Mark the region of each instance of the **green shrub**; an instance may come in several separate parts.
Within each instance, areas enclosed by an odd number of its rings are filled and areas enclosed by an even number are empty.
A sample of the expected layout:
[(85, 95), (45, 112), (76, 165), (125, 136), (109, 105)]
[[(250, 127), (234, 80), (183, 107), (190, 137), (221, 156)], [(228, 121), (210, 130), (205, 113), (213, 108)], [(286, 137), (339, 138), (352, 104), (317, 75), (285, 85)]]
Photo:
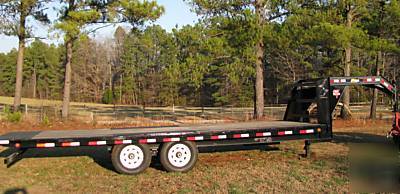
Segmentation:
[(45, 125), (49, 125), (50, 124), (50, 120), (48, 116), (46, 115), (44, 115), (42, 119), (42, 124)]
[(4, 108), (4, 112), (6, 116), (6, 120), (10, 122), (16, 123), (21, 121), (22, 119), (22, 113), (20, 112), (15, 112), (11, 111), (11, 110), (9, 106), (5, 106)]
[(113, 91), (109, 89), (107, 89), (104, 93), (102, 98), (102, 102), (105, 104), (112, 104), (114, 102), (114, 98)]

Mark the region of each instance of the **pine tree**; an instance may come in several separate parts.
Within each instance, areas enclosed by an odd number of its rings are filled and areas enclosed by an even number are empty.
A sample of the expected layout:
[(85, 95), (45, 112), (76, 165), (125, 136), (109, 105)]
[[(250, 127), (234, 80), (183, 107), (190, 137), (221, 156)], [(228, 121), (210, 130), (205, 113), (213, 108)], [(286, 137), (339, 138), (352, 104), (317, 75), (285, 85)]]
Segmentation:
[(17, 36), (19, 41), (17, 62), (16, 65), (16, 79), (14, 101), (14, 111), (18, 111), (21, 103), (22, 90), (23, 74), (23, 63), (24, 57), (25, 43), (26, 39), (32, 37), (31, 31), (31, 27), (27, 23), (27, 19), (31, 16), (37, 21), (44, 23), (48, 23), (49, 21), (46, 14), (44, 12), (44, 7), (50, 1), (44, 0), (45, 1), (33, 0), (1, 0), (0, 3), (0, 33), (11, 36)]
[(85, 28), (90, 24), (113, 24), (127, 22), (136, 27), (139, 25), (143, 25), (145, 21), (151, 21), (157, 19), (164, 11), (163, 7), (158, 6), (155, 1), (124, 0), (118, 1), (87, 1), (63, 0), (64, 5), (61, 11), (61, 15), (59, 21), (54, 27), (61, 30), (66, 34), (64, 39), (66, 48), (65, 70), (63, 100), (62, 117), (66, 119), (69, 113), (70, 94), (71, 88), (71, 75), (72, 71), (71, 66), (73, 56), (73, 44), (82, 34), (86, 34), (94, 31), (100, 28), (88, 30)]

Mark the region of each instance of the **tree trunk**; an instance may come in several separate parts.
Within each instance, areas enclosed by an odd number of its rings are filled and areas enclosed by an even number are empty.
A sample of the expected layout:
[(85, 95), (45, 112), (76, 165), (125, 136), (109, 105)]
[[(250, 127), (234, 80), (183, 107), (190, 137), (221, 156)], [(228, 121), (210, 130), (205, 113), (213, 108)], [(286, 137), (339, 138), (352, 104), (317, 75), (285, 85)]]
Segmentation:
[(264, 56), (263, 33), (263, 26), (264, 22), (263, 13), (263, 5), (262, 1), (256, 1), (255, 7), (256, 11), (258, 27), (259, 28), (258, 41), (255, 46), (256, 54), (255, 70), (256, 70), (255, 88), (254, 117), (256, 119), (260, 119), (263, 117), (264, 109), (264, 69), (263, 62)]
[(19, 111), (19, 108), (21, 104), (22, 90), (23, 72), (23, 63), (24, 55), (25, 43), (25, 39), (23, 38), (19, 40), (19, 46), (17, 59), (16, 74), (15, 94), (14, 97), (14, 106), (13, 104), (14, 111)]
[(35, 98), (36, 98), (37, 94), (36, 96), (37, 92), (37, 76), (36, 69), (35, 66), (33, 70), (32, 81), (32, 97)]
[(72, 52), (72, 40), (70, 40), (66, 42), (66, 55), (65, 70), (64, 87), (63, 98), (62, 113), (62, 117), (63, 119), (67, 119), (69, 114), (70, 94), (71, 81), (71, 77), (72, 69), (71, 71)]
[[(351, 74), (350, 75), (351, 57), (351, 52), (352, 50), (350, 46), (349, 47), (345, 49), (345, 61), (344, 72), (344, 76), (350, 76)], [(343, 104), (349, 106), (350, 102), (350, 92), (348, 88), (347, 86), (343, 94)]]
[(19, 111), (19, 108), (21, 104), (22, 91), (23, 73), (23, 62), (24, 58), (25, 42), (25, 34), (26, 14), (25, 8), (24, 1), (21, 1), (20, 8), (21, 13), (20, 17), (18, 34), (19, 44), (17, 60), (16, 69), (16, 78), (15, 91), (13, 109), (15, 111)]
[(264, 107), (264, 88), (263, 84), (264, 80), (264, 76), (263, 57), (264, 54), (263, 49), (264, 49), (262, 43), (258, 43), (256, 49), (257, 54), (256, 69), (255, 91), (255, 96), (254, 118), (256, 119), (260, 119), (263, 117)]
[(373, 98), (371, 103), (370, 114), (370, 119), (371, 119), (375, 120), (376, 118), (376, 111), (377, 103), (378, 93), (378, 89), (374, 88), (376, 89), (373, 89)]
[(122, 99), (122, 92), (123, 78), (123, 74), (121, 74), (120, 81), (119, 93), (120, 97), (119, 95), (120, 99), (120, 103), (123, 104)]
[[(373, 96), (371, 104), (370, 115), (370, 119), (376, 119), (376, 112), (378, 96), (378, 89), (374, 89), (373, 92)], [(380, 74), (380, 70), (379, 65), (381, 58), (381, 52), (379, 51), (377, 56), (376, 59), (376, 74), (374, 75), (379, 76)]]
[[(350, 99), (350, 89), (347, 87), (346, 87), (343, 92), (343, 107), (341, 111), (341, 114), (342, 118), (347, 119), (348, 119), (351, 117), (351, 113), (347, 110), (351, 110), (349, 109)], [(347, 47), (345, 49), (345, 57), (344, 72), (344, 76), (350, 76), (351, 74), (351, 62), (352, 52), (351, 43), (348, 43)], [(348, 11), (347, 15), (346, 26), (348, 30), (350, 30), (352, 26), (352, 21), (353, 17), (351, 13), (353, 12), (349, 11)]]

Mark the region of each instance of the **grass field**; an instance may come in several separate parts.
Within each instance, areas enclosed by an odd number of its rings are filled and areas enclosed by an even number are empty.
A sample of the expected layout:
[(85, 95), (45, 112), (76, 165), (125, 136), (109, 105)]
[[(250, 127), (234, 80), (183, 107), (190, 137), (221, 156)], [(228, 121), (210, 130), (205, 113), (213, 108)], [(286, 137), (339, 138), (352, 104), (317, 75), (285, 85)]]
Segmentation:
[[(26, 104), (30, 106), (60, 106), (62, 105), (62, 101), (54, 100), (46, 100), (27, 98), (22, 98), (21, 100), (21, 104)], [(91, 103), (71, 102), (70, 105), (73, 106), (80, 106), (99, 107), (111, 107), (114, 105)], [(0, 104), (5, 104), (12, 105), (13, 103), (14, 98), (12, 97), (10, 97), (0, 96)]]
[[(336, 121), (335, 126), (336, 137), (333, 142), (320, 143), (312, 145), (312, 155), (309, 159), (298, 157), (302, 150), (303, 142), (294, 141), (272, 146), (279, 149), (268, 149), (227, 152), (201, 153), (198, 162), (193, 170), (187, 173), (168, 173), (162, 170), (157, 163), (143, 173), (136, 176), (120, 175), (113, 171), (108, 152), (105, 148), (92, 148), (41, 150), (33, 150), (26, 152), (26, 158), (8, 169), (3, 165), (0, 166), (0, 192), (15, 191), (26, 191), (30, 193), (44, 193), (48, 192), (63, 193), (179, 193), (275, 193), (340, 193), (349, 192), (350, 180), (348, 173), (349, 169), (349, 145), (354, 141), (370, 136), (383, 140), (385, 133), (390, 127), (390, 123), (381, 121), (376, 123), (372, 123), (364, 121), (348, 122)], [(2, 151), (0, 157), (4, 157), (8, 151)]]

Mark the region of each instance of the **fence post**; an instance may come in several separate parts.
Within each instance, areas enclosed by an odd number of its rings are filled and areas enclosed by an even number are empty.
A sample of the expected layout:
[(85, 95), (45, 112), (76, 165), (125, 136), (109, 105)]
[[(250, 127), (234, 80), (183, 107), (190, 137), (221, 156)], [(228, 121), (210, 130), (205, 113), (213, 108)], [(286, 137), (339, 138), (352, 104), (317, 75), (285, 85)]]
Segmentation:
[(90, 112), (90, 117), (92, 124), (94, 121), (94, 116), (93, 112)]
[(28, 106), (29, 105), (25, 104), (25, 116), (29, 115), (28, 114)]

